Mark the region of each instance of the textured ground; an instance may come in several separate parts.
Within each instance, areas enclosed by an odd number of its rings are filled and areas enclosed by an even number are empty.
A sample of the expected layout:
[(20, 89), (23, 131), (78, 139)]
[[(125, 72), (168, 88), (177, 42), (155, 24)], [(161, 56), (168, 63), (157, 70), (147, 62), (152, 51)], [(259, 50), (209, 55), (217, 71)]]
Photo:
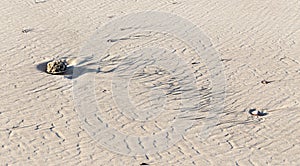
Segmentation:
[[(43, 1), (25, 0), (1, 1), (0, 54), (0, 165), (138, 165), (142, 163), (154, 165), (299, 165), (300, 161), (300, 85), (300, 0), (278, 0), (274, 1), (242, 0), (227, 1), (223, 0), (210, 0), (124, 1), (105, 1), (47, 0)], [(220, 54), (225, 68), (226, 84), (226, 93), (225, 108), (210, 136), (204, 140), (198, 137), (202, 122), (201, 118), (185, 135), (182, 140), (167, 150), (154, 154), (135, 156), (121, 155), (99, 145), (86, 131), (80, 122), (73, 98), (72, 80), (62, 76), (49, 75), (36, 69), (37, 64), (59, 57), (78, 57), (82, 48), (91, 35), (100, 27), (112, 20), (130, 13), (150, 10), (161, 11), (175, 14), (188, 20), (198, 26), (211, 41), (212, 45)], [(104, 87), (109, 88), (108, 75), (99, 73), (97, 79), (96, 93), (98, 104), (103, 106), (103, 116), (117, 129), (125, 133), (146, 135), (153, 130), (158, 131), (162, 129), (151, 123), (146, 125), (142, 131), (137, 122), (122, 118), (112, 109), (104, 107), (110, 100), (105, 94)], [(170, 80), (168, 73), (163, 77), (151, 74), (159, 69), (147, 68), (146, 71), (139, 71), (131, 81), (130, 91), (133, 103), (139, 108), (147, 108), (150, 95), (144, 90), (159, 83)], [(176, 48), (186, 48), (167, 36), (160, 37), (159, 34), (150, 34), (151, 38), (137, 39), (134, 44), (124, 40), (110, 50), (111, 55), (127, 51), (138, 46), (162, 42), (162, 46)], [(245, 110), (250, 108), (264, 109), (269, 115), (262, 117), (253, 117)], [(203, 79), (196, 80), (199, 85), (210, 87), (205, 80), (207, 71), (203, 63)], [(164, 120), (168, 115), (163, 114), (160, 126), (167, 126)], [(269, 84), (260, 84), (263, 79), (274, 81)], [(193, 57), (192, 49), (190, 54), (181, 56)], [(152, 77), (142, 77), (146, 73)], [(161, 88), (168, 88), (163, 83)], [(145, 85), (139, 83), (144, 81)]]

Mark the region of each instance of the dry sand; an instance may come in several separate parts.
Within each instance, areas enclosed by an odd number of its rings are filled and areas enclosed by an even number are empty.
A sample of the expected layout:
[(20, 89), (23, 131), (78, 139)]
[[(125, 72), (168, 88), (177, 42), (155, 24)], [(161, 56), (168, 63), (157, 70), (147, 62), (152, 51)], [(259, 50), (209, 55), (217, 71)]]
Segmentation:
[[(300, 165), (300, 159), (300, 55), (300, 0), (259, 1), (255, 0), (234, 1), (216, 0), (210, 1), (204, 0), (130, 1), (103, 1), (47, 0), (43, 1), (25, 0), (12, 1), (4, 0), (1, 4), (0, 53), (0, 165), (138, 165), (145, 163), (152, 165)], [(133, 156), (119, 154), (100, 145), (88, 133), (80, 121), (73, 98), (73, 80), (63, 75), (50, 75), (36, 69), (37, 65), (55, 58), (70, 57), (80, 57), (80, 51), (90, 37), (100, 27), (113, 20), (134, 12), (152, 11), (151, 10), (176, 14), (198, 26), (209, 39), (214, 49), (219, 52), (225, 69), (226, 91), (225, 109), (219, 115), (219, 119), (206, 139), (199, 138), (202, 122), (199, 118), (192, 128), (184, 135), (182, 140), (164, 151), (158, 153)], [(118, 130), (131, 135), (147, 135), (151, 130), (160, 131), (155, 124), (147, 124), (144, 131), (140, 129), (136, 121), (120, 118), (112, 108), (106, 108), (110, 99), (106, 97), (104, 87), (109, 88), (109, 75), (99, 72), (96, 78), (96, 97), (99, 105), (112, 112), (102, 112), (104, 118)], [(147, 107), (147, 95), (138, 96), (144, 88), (133, 78), (130, 91), (138, 109)], [(265, 110), (268, 114), (262, 117), (251, 116), (248, 112), (250, 108)], [(173, 47), (177, 41), (168, 40), (167, 36), (161, 41), (152, 35), (151, 42), (165, 42), (165, 46)], [(158, 77), (152, 79), (142, 78), (146, 86), (152, 86), (153, 81), (167, 81)], [(168, 119), (168, 114), (156, 118), (162, 127), (169, 124), (163, 120)], [(111, 54), (122, 51), (122, 44), (111, 49)], [(261, 84), (262, 80), (275, 81), (268, 84)], [(145, 40), (135, 40), (135, 44), (145, 42)], [(196, 83), (205, 85), (205, 81)], [(150, 67), (147, 72), (154, 72)], [(131, 47), (139, 47), (133, 44)]]

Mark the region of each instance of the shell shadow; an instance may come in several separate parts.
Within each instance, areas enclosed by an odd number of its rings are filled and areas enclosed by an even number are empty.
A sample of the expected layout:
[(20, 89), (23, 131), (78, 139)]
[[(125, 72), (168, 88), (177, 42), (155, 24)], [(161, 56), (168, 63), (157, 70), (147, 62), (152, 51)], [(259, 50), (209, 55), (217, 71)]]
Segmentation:
[(47, 61), (47, 62), (45, 62), (41, 63), (36, 66), (37, 70), (39, 70), (39, 71), (47, 73), (46, 71), (47, 65), (48, 62), (49, 62), (51, 61)]

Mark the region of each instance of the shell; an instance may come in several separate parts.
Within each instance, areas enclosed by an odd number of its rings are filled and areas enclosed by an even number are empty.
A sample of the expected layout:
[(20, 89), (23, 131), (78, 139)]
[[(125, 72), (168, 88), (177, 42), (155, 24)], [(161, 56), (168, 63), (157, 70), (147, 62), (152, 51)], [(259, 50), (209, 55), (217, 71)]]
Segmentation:
[(47, 67), (46, 72), (50, 74), (60, 74), (64, 73), (67, 69), (68, 62), (67, 64), (66, 60), (55, 60), (47, 63)]

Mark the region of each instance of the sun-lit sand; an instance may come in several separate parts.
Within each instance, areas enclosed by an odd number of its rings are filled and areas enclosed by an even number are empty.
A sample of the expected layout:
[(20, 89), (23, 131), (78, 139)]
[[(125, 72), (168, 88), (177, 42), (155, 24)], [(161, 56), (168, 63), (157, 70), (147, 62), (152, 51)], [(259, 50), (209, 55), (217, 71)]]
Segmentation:
[[(115, 1), (35, 0), (12, 1), (5, 0), (0, 3), (1, 20), (0, 35), (1, 42), (0, 53), (0, 165), (138, 165), (142, 164), (157, 165), (299, 165), (300, 161), (300, 22), (300, 0), (259, 1), (255, 0), (234, 1), (218, 0), (170, 0), (164, 1), (142, 0)], [(123, 38), (107, 40), (114, 45), (108, 50), (105, 59), (99, 62), (99, 68), (82, 52), (89, 43), (90, 38), (104, 25), (129, 14), (147, 11), (156, 11), (174, 14), (196, 25), (210, 41), (211, 45), (204, 45), (203, 49), (213, 48), (220, 57), (219, 62), (224, 68), (226, 95), (222, 111), (212, 118), (211, 113), (210, 91), (213, 84), (207, 63), (198, 57), (194, 49), (179, 38), (164, 33), (152, 32), (136, 32)], [(95, 101), (100, 111), (93, 115), (88, 108), (86, 113), (104, 121), (110, 127), (128, 136), (119, 142), (121, 148), (124, 142), (129, 146), (123, 151), (117, 151), (104, 145), (87, 128), (92, 122), (79, 116), (81, 105), (77, 100), (81, 91), (74, 90), (74, 81), (84, 78), (93, 72), (95, 76), (95, 94), (85, 100)], [(174, 114), (182, 105), (182, 101), (194, 101), (198, 95), (191, 94), (186, 98), (177, 96), (178, 89), (189, 89), (184, 83), (193, 82), (201, 91), (198, 106), (192, 108), (194, 114), (183, 114), (179, 118), (192, 122), (178, 142), (171, 146), (156, 153), (135, 154), (134, 145), (130, 144), (131, 135), (144, 137), (167, 130), (165, 137), (157, 137), (154, 147), (166, 146), (174, 128), (171, 123), (175, 119)], [(169, 70), (158, 65), (149, 65), (143, 68), (122, 56), (134, 52), (134, 55), (143, 54), (137, 50), (149, 46), (166, 48), (164, 55), (171, 55), (175, 53), (184, 59), (196, 80), (185, 78), (177, 81)], [(124, 74), (121, 67), (115, 70), (116, 62), (123, 60), (125, 66), (136, 67), (137, 71), (133, 72), (128, 84), (123, 84), (128, 91), (124, 92), (115, 87), (113, 79)], [(46, 74), (45, 69), (47, 62), (54, 59), (67, 59), (70, 66), (68, 73), (57, 75)], [(71, 71), (77, 64), (80, 70), (85, 72), (84, 76), (72, 77)], [(165, 62), (169, 60), (159, 56), (160, 50), (150, 48), (148, 53)], [(149, 109), (155, 107), (154, 112), (129, 112)], [(141, 147), (147, 148), (147, 141), (139, 140)], [(121, 107), (131, 108), (128, 112), (117, 111)], [(177, 73), (188, 73), (183, 69), (178, 69)], [(121, 95), (129, 93), (128, 101)], [(210, 128), (203, 128), (209, 120)], [(170, 63), (170, 69), (174, 68), (175, 63)], [(113, 137), (106, 139), (119, 140)], [(132, 110), (130, 104), (135, 105)], [(144, 63), (148, 64), (147, 57)]]

